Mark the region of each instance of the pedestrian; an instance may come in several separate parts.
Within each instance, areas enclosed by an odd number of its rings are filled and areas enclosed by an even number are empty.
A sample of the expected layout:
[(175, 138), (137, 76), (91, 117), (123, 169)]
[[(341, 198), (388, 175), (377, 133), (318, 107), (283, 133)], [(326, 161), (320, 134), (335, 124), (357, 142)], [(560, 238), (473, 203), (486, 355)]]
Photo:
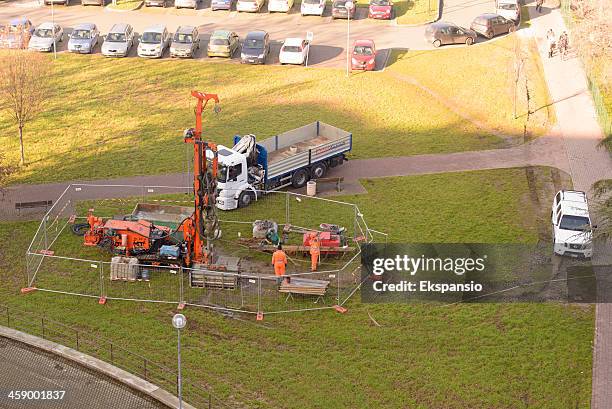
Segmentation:
[(540, 13), (541, 13), (542, 7), (544, 0), (536, 0), (536, 11)]
[(320, 252), (320, 241), (318, 233), (313, 232), (310, 236), (309, 246), (311, 250), (309, 250), (311, 257), (311, 271), (316, 271), (319, 260)]
[(551, 58), (553, 57), (554, 51), (556, 44), (556, 39), (554, 31), (552, 29), (549, 29), (546, 36), (548, 43), (549, 46), (548, 57)]
[[(285, 275), (287, 261), (287, 257), (285, 253), (282, 249), (282, 245), (280, 242), (277, 247), (277, 250), (273, 253), (272, 258), (272, 264), (274, 268), (274, 272), (279, 286), (282, 280)], [(285, 276), (285, 283), (289, 283), (289, 278)]]

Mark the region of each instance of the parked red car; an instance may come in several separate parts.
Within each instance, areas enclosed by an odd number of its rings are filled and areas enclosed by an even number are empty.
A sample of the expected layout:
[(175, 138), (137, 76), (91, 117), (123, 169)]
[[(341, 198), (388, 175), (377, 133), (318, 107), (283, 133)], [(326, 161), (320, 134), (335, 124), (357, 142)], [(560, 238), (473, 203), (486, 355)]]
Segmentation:
[(389, 0), (371, 0), (369, 6), (368, 14), (368, 18), (377, 19), (383, 19), (387, 20), (392, 18), (393, 8), (393, 3)]
[(371, 40), (356, 40), (353, 45), (353, 49), (351, 62), (351, 66), (352, 70), (361, 70), (370, 71), (375, 69), (375, 65), (376, 51), (374, 42)]

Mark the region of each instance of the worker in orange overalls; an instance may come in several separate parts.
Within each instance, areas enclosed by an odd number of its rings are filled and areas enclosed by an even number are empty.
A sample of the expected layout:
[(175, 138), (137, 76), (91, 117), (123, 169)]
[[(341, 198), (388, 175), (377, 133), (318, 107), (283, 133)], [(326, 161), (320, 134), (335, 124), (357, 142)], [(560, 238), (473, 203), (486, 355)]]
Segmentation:
[(310, 240), (309, 244), (310, 244), (311, 266), (311, 271), (316, 271), (319, 260), (320, 252), (320, 241), (318, 233), (312, 232), (310, 236)]
[[(281, 243), (279, 242), (277, 249), (272, 256), (272, 264), (274, 268), (275, 275), (279, 285), (282, 279), (285, 274), (287, 262), (287, 257), (285, 253), (282, 249)], [(285, 282), (288, 283), (289, 279), (285, 277)]]

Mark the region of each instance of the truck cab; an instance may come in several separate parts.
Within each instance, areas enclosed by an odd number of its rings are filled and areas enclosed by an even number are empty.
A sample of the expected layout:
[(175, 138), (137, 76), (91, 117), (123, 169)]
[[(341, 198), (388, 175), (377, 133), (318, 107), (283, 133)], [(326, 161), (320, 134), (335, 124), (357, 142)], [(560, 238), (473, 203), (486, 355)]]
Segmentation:
[(247, 157), (244, 155), (224, 146), (219, 146), (218, 151), (218, 164), (217, 183), (219, 192), (216, 201), (216, 206), (222, 210), (230, 210), (248, 206), (252, 201), (257, 199), (257, 193), (248, 180), (248, 170)]
[(588, 258), (592, 257), (593, 250), (592, 239), (592, 229), (587, 200), (585, 191), (560, 190), (555, 196), (552, 207), (551, 217), (553, 232), (553, 250), (555, 254), (563, 256), (581, 257)]

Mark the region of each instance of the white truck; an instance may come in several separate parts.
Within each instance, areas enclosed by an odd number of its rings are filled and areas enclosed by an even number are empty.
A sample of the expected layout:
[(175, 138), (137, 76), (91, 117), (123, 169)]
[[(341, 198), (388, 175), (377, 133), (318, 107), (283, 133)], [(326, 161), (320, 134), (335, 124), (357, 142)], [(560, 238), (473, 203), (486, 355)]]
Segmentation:
[(352, 133), (318, 121), (258, 142), (254, 135), (234, 136), (234, 148), (218, 146), (218, 164), (219, 168), (217, 180), (218, 190), (216, 205), (220, 210), (231, 210), (241, 207), (245, 207), (265, 193), (291, 185), (295, 188), (303, 187), (310, 179), (322, 178), (329, 169), (342, 164), (346, 159), (345, 154), (352, 149)]
[(553, 233), (553, 250), (555, 254), (563, 256), (563, 255), (588, 258), (592, 257), (593, 252), (592, 237), (592, 229), (587, 200), (586, 193), (581, 191), (565, 190), (561, 190), (556, 194), (553, 202), (551, 214)]

